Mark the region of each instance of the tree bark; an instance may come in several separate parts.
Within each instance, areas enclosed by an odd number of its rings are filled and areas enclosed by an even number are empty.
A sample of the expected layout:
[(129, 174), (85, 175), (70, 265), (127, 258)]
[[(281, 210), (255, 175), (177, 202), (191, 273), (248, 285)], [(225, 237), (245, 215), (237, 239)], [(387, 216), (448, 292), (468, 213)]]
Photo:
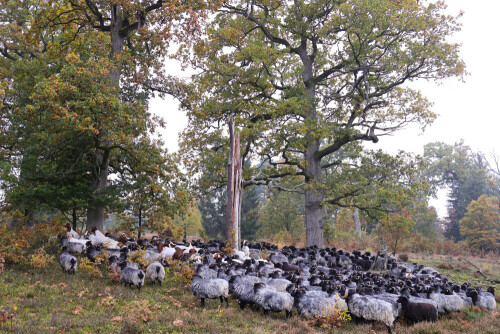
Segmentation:
[[(101, 148), (96, 148), (96, 167), (93, 176), (92, 185), (97, 196), (106, 188), (109, 170), (110, 156), (110, 152)], [(120, 35), (120, 31), (123, 27), (123, 23), (121, 9), (121, 5), (111, 5), (111, 23), (110, 27), (111, 41), (111, 57), (120, 54), (123, 50), (123, 42), (124, 38)], [(95, 226), (99, 231), (104, 231), (104, 223), (105, 209), (100, 201), (92, 200), (87, 213), (87, 230), (91, 230)], [(115, 65), (110, 74), (112, 81), (112, 85), (119, 86), (121, 72), (119, 67)], [(109, 146), (109, 141), (106, 137), (106, 129), (99, 129), (98, 142), (98, 146)]]
[(324, 192), (321, 188), (320, 182), (321, 176), (321, 160), (314, 158), (314, 153), (318, 151), (319, 147), (319, 141), (316, 140), (316, 143), (311, 143), (306, 152), (306, 160), (309, 164), (306, 168), (306, 181), (308, 186), (305, 192), (305, 216), (306, 238), (306, 246), (313, 246), (315, 245), (321, 248), (324, 246), (323, 235), (323, 230), (325, 223), (323, 213), (323, 206), (322, 204), (325, 197)]
[(240, 222), (239, 224), (241, 208), (241, 179), (242, 167), (240, 155), (240, 150), (239, 133), (234, 134), (234, 121), (232, 116), (229, 121), (230, 149), (228, 163), (228, 173), (226, 197), (226, 222), (225, 237), (234, 249), (239, 249), (240, 231)]
[(139, 208), (138, 219), (138, 240), (140, 240), (142, 235), (142, 208)]
[(361, 224), (359, 216), (359, 209), (357, 208), (356, 207), (353, 214), (353, 218), (355, 223), (355, 228), (356, 232), (360, 238), (361, 236)]

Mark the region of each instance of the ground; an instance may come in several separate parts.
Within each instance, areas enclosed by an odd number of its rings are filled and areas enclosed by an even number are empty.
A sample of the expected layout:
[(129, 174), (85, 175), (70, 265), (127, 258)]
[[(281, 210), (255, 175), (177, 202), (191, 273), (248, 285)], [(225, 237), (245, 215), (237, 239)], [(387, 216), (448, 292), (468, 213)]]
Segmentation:
[[(200, 301), (190, 293), (188, 284), (170, 268), (167, 272), (167, 277), (161, 286), (153, 286), (148, 282), (140, 292), (112, 281), (105, 271), (79, 269), (75, 275), (63, 273), (57, 263), (51, 263), (44, 271), (23, 266), (6, 266), (5, 271), (0, 274), (0, 309), (12, 314), (12, 318), (3, 321), (0, 316), (0, 331), (22, 333), (216, 333), (354, 333), (387, 333), (385, 327), (377, 324), (356, 324), (352, 322), (343, 323), (339, 329), (323, 328), (312, 322), (305, 321), (296, 315), (290, 320), (285, 320), (285, 314), (272, 314), (268, 319), (260, 312), (247, 309), (241, 311), (235, 299), (230, 299), (229, 308), (220, 308), (218, 300), (208, 300), (204, 310), (199, 307)], [(442, 317), (437, 324), (418, 324), (409, 328), (402, 320), (395, 325), (394, 333), (500, 333), (500, 317), (498, 312), (483, 312), (478, 309), (471, 309), (463, 312)], [(459, 277), (469, 277), (475, 270), (456, 258), (410, 255), (410, 261), (433, 266), (440, 270)], [(500, 279), (500, 265), (497, 259), (469, 259), (485, 271), (493, 279)]]

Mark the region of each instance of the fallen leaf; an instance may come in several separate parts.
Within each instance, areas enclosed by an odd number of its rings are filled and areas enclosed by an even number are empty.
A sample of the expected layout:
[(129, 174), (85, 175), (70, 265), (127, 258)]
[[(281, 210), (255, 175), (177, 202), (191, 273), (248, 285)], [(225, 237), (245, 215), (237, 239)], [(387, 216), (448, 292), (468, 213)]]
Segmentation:
[(59, 287), (64, 288), (68, 287), (67, 286), (67, 284), (65, 283), (59, 283)]
[(124, 319), (120, 316), (116, 316), (112, 318), (111, 317), (111, 321), (113, 321), (122, 322), (123, 320)]
[(82, 290), (78, 295), (80, 299), (84, 294), (89, 292), (87, 288), (84, 290)]
[(173, 325), (176, 326), (183, 326), (183, 321), (180, 319), (176, 319), (175, 321), (174, 319)]
[(41, 285), (41, 281), (36, 281), (34, 284), (35, 287), (39, 285), (40, 283)]
[(76, 315), (80, 313), (82, 309), (82, 306), (79, 305), (71, 312)]

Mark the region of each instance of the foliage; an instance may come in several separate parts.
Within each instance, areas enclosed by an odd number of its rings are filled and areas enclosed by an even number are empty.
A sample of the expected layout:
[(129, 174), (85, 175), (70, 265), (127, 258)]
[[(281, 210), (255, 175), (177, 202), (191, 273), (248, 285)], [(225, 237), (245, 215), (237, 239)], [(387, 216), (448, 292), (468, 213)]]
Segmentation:
[(204, 232), (202, 224), (202, 216), (200, 211), (198, 207), (198, 202), (194, 201), (189, 203), (186, 209), (184, 214), (179, 215), (175, 215), (172, 221), (172, 225), (176, 227), (181, 229), (182, 233), (182, 237), (185, 239), (188, 235), (193, 236), (203, 236)]
[(329, 306), (329, 311), (327, 315), (321, 315), (317, 317), (316, 322), (320, 328), (337, 328), (342, 327), (346, 323), (352, 320), (352, 318), (349, 312), (345, 307), (343, 308), (336, 303), (334, 307)]
[(476, 200), (483, 194), (499, 196), (499, 189), (493, 177), (488, 171), (488, 165), (484, 156), (480, 153), (473, 152), (469, 146), (465, 145), (463, 141), (459, 141), (453, 145), (449, 145), (441, 142), (430, 143), (424, 146), (424, 156), (429, 162), (429, 166), (426, 177), (430, 180), (431, 185), (435, 188), (441, 186), (447, 186), (450, 188), (448, 204), (448, 214), (445, 235), (447, 238), (451, 238), (457, 241), (462, 239), (459, 222), (464, 216), (468, 206), (471, 201)]
[(275, 191), (272, 191), (266, 202), (259, 210), (258, 221), (259, 228), (257, 232), (257, 238), (279, 239), (282, 242), (289, 242), (296, 241), (302, 238), (304, 234), (303, 215), (303, 203), (300, 197), (292, 193)]
[[(402, 85), (414, 79), (438, 79), (462, 75), (465, 66), (458, 56), (459, 45), (447, 42), (447, 36), (460, 29), (457, 18), (443, 14), (444, 2), (429, 3), (425, 2), (376, 0), (335, 2), (323, 0), (307, 2), (226, 1), (207, 31), (207, 37), (195, 46), (192, 62), (202, 73), (193, 77), (192, 85), (181, 91), (182, 106), (188, 111), (190, 125), (184, 134), (183, 153), (187, 160), (200, 160), (192, 172), (200, 174), (200, 186), (220, 185), (224, 179), (227, 150), (227, 136), (224, 126), (229, 117), (233, 117), (241, 137), (244, 159), (267, 162), (265, 166), (244, 167), (243, 177), (246, 185), (263, 184), (292, 176), (304, 176), (299, 190), (305, 193), (306, 209), (305, 216), (307, 245), (322, 245), (323, 203), (337, 204), (336, 198), (348, 200), (350, 182), (328, 183), (324, 179), (326, 169), (342, 164), (347, 168), (350, 164), (340, 152), (347, 151), (360, 154), (363, 142), (378, 142), (381, 137), (399, 129), (408, 123), (417, 123), (424, 127), (435, 118), (428, 101), (417, 91)], [(359, 164), (355, 164), (349, 176), (355, 175)], [(338, 191), (330, 197), (329, 187)], [(334, 175), (341, 178), (344, 174), (339, 172)]]
[(265, 190), (265, 186), (252, 186), (244, 189), (242, 197), (241, 214), (241, 220), (240, 224), (241, 230), (241, 240), (249, 240), (251, 241), (255, 240), (257, 232), (259, 227), (258, 222), (258, 214), (261, 206), (264, 202)]
[(415, 224), (412, 218), (410, 210), (404, 209), (399, 212), (388, 215), (379, 222), (376, 229), (376, 233), (381, 237), (383, 241), (388, 247), (391, 252), (395, 255), (402, 243), (409, 237), (412, 230)]
[(465, 240), (473, 250), (482, 252), (491, 251), (498, 251), (500, 246), (500, 217), (498, 200), (496, 197), (492, 196), (481, 195), (476, 201), (472, 201), (467, 207), (467, 211), (464, 216), (460, 221), (460, 231), (465, 238)]
[(14, 223), (21, 213), (13, 213), (1, 212), (0, 231), (0, 258), (4, 259), (6, 264), (11, 264), (16, 263), (26, 265), (33, 265), (36, 267), (44, 267), (53, 261), (53, 257), (51, 257), (51, 253), (59, 242), (57, 236), (65, 232), (64, 226), (64, 221), (61, 216), (55, 216), (41, 223), (37, 223), (32, 226), (17, 226)]
[(219, 188), (200, 195), (199, 209), (202, 215), (202, 225), (208, 237), (214, 239), (218, 239), (220, 240), (224, 238), (225, 224), (226, 193), (224, 189)]

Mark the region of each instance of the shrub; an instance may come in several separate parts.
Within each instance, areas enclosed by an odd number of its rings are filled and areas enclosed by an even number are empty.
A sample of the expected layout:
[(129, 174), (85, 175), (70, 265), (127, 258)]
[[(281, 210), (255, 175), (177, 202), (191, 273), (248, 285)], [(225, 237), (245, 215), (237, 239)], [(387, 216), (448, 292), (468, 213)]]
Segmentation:
[(398, 258), (400, 262), (401, 261), (404, 262), (408, 262), (408, 260), (409, 258), (407, 254), (400, 254)]

